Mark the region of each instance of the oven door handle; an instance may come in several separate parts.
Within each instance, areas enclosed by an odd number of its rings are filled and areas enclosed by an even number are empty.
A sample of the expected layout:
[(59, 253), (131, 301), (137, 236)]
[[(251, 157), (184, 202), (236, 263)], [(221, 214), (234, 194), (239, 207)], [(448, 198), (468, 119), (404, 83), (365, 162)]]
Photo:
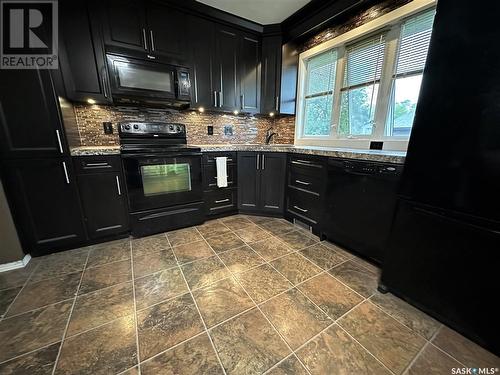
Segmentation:
[(165, 153), (151, 154), (147, 153), (147, 154), (140, 153), (134, 154), (126, 154), (122, 153), (121, 156), (123, 158), (164, 158), (185, 157), (201, 157), (203, 153), (199, 152), (192, 152), (188, 153), (175, 153), (169, 154)]

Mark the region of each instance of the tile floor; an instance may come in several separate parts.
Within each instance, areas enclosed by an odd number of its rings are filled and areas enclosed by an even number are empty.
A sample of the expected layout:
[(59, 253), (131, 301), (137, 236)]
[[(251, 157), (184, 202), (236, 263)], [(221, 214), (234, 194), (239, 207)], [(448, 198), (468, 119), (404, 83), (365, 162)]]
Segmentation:
[(7, 374), (309, 374), (450, 374), (453, 367), (500, 367), (498, 358), (394, 296), (379, 294), (376, 289), (379, 270), (375, 266), (280, 219), (237, 215), (208, 222), (200, 226), (139, 239), (121, 240), (33, 259), (26, 268), (0, 274), (0, 374)]

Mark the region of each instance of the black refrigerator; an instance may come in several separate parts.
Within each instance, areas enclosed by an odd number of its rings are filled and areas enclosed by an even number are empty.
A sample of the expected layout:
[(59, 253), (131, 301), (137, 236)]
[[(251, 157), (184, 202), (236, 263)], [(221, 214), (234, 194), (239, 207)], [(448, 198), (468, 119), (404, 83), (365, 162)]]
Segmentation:
[(392, 227), (379, 289), (393, 292), (494, 353), (499, 354), (500, 328), (497, 305), (500, 295), (499, 272), (500, 260), (500, 5), (497, 1), (439, 0), (420, 96), (399, 192), (397, 208)]

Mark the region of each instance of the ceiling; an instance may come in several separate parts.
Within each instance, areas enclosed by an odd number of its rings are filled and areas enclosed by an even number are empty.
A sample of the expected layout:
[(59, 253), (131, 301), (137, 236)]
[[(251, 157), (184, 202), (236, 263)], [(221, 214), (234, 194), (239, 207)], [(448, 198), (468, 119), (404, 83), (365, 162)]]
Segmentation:
[(255, 22), (264, 25), (280, 23), (308, 3), (311, 0), (226, 0), (196, 0), (196, 1), (238, 16)]

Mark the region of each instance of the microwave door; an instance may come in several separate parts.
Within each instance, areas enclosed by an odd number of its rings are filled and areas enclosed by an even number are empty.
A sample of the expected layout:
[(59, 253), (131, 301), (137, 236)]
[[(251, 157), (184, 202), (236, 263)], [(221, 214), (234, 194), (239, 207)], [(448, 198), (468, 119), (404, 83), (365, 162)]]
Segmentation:
[(152, 64), (142, 64), (134, 62), (116, 61), (113, 61), (113, 70), (115, 81), (114, 94), (156, 98), (163, 99), (175, 99), (175, 84), (174, 71), (163, 67), (157, 67)]

